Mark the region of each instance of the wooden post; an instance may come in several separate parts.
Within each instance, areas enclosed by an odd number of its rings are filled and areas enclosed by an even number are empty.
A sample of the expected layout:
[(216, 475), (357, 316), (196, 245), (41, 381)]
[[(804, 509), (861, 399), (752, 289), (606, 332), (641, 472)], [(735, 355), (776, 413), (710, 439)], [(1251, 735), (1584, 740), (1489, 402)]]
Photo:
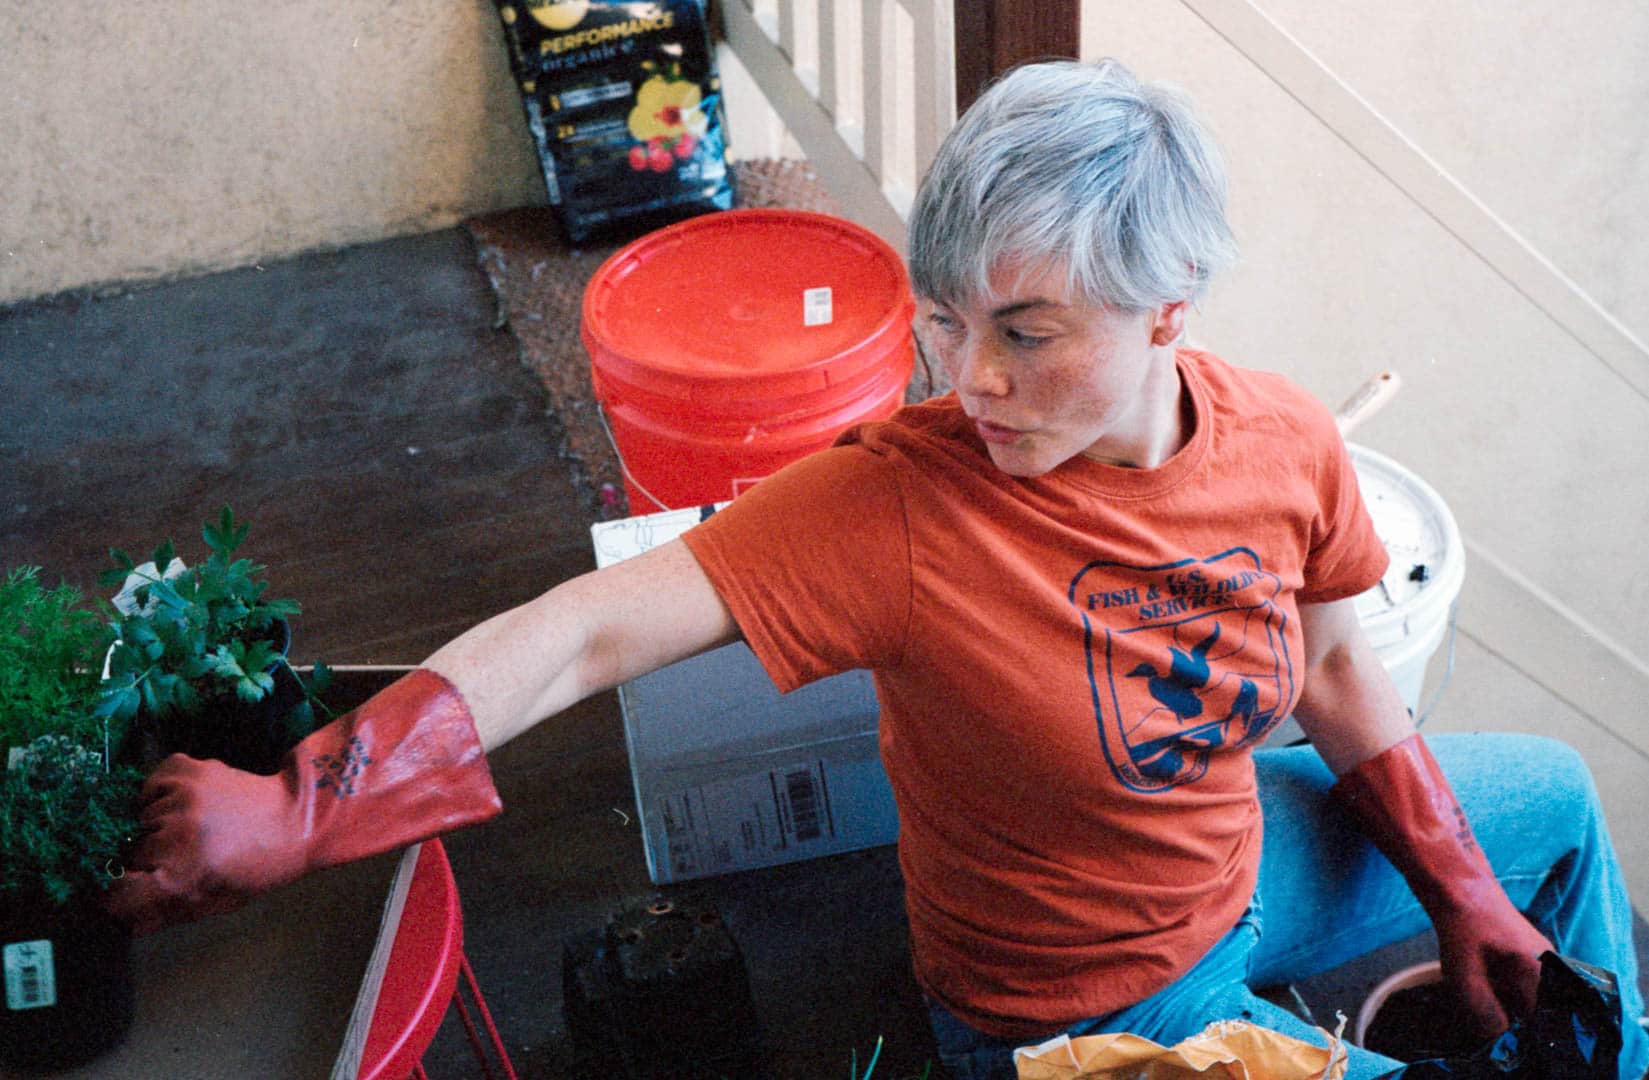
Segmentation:
[(1080, 0), (956, 0), (954, 14), (956, 61), (956, 90), (958, 115), (965, 110), (993, 78), (1019, 63), (1038, 59), (1078, 57)]

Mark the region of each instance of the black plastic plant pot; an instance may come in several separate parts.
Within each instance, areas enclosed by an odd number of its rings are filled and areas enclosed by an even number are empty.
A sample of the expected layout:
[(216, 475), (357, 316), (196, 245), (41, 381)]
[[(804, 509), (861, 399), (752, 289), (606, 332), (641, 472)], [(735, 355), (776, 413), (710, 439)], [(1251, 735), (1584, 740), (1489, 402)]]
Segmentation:
[(0, 1012), (0, 1075), (16, 1071), (42, 1073), (70, 1068), (91, 1061), (119, 1045), (131, 1026), (134, 1009), (130, 931), (89, 897), (58, 907), (43, 900), (8, 898), (0, 903), (0, 938), (4, 953), (5, 1007)]
[[(121, 760), (147, 771), (169, 754), (182, 753), (201, 760), (215, 759), (242, 770), (263, 775), (275, 774), (293, 741), (284, 721), (288, 712), (305, 698), (302, 684), (283, 660), (267, 669), (274, 682), (272, 691), (256, 702), (245, 702), (228, 692), (206, 699), (196, 713), (161, 717), (140, 716)], [(284, 657), (290, 644), (290, 625), (282, 619), (272, 626), (269, 636)]]
[(230, 696), (209, 703), (199, 716), (183, 722), (190, 725), (176, 749), (201, 759), (216, 758), (235, 768), (263, 775), (275, 774), (291, 744), (284, 720), (286, 714), (303, 699), (303, 690), (296, 677), (283, 662), (270, 669), (275, 688), (257, 702), (247, 703)]

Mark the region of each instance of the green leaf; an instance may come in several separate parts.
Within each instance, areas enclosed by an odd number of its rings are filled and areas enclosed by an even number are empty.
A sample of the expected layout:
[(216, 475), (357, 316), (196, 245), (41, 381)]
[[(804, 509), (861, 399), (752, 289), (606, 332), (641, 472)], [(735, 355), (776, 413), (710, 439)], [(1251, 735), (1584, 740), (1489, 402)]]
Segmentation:
[(141, 621), (134, 621), (126, 631), (124, 641), (125, 645), (148, 662), (156, 661), (164, 654), (165, 646), (152, 625)]
[(185, 713), (191, 713), (199, 707), (201, 698), (194, 685), (186, 678), (180, 678), (173, 691), (173, 701), (179, 711)]
[(53, 904), (61, 906), (67, 904), (72, 898), (74, 889), (72, 883), (65, 878), (54, 875), (44, 879), (44, 884), (49, 898)]
[(139, 674), (149, 666), (141, 651), (124, 642), (115, 648), (110, 658), (110, 677), (125, 677), (129, 679)]
[(112, 719), (120, 717), (130, 696), (135, 707), (135, 694), (128, 679), (125, 686), (108, 689), (93, 707), (93, 716), (102, 719)]
[(273, 619), (288, 619), (300, 615), (302, 611), (301, 606), (297, 601), (289, 599), (278, 599), (269, 601), (263, 605), (263, 610)]
[(273, 678), (266, 673), (260, 671), (243, 677), (236, 682), (235, 687), (237, 697), (244, 702), (253, 703), (262, 699), (273, 687)]
[(289, 741), (295, 743), (308, 735), (315, 730), (317, 723), (314, 709), (310, 701), (305, 700), (290, 710), (284, 720), (285, 731)]
[(310, 682), (310, 688), (312, 693), (317, 695), (325, 693), (331, 686), (334, 678), (334, 671), (326, 664), (317, 661), (313, 666)]
[(179, 578), (171, 581), (157, 580), (144, 587), (149, 597), (153, 598), (161, 610), (157, 615), (173, 616), (188, 609), (190, 603), (179, 589), (178, 583), (185, 579)]
[(60, 904), (107, 887), (110, 877), (105, 868), (120, 856), (140, 828), (136, 817), (139, 774), (133, 769), (106, 767), (100, 745), (57, 734), (31, 743), (28, 767), (0, 772), (0, 903), (22, 894), (34, 894)]
[(177, 692), (179, 687), (184, 685), (182, 679), (173, 673), (157, 672), (147, 680), (148, 684), (153, 686), (156, 698), (163, 707), (171, 707), (176, 705)]
[(109, 557), (114, 566), (105, 573), (118, 574), (122, 580), (126, 574), (134, 570), (136, 565), (134, 560), (124, 549), (109, 548)]
[(273, 666), (281, 656), (275, 644), (267, 640), (259, 640), (246, 647), (241, 655), (241, 667), (247, 671), (264, 671)]
[(244, 525), (237, 526), (230, 506), (224, 505), (216, 528), (209, 524), (203, 528), (203, 539), (214, 554), (227, 559), (246, 537), (249, 527)]
[(231, 681), (245, 676), (240, 660), (244, 653), (244, 647), (239, 641), (217, 646), (207, 659), (213, 673)]
[(152, 558), (159, 575), (164, 576), (166, 571), (176, 554), (174, 546), (170, 539), (166, 539), (158, 546), (153, 554)]
[(233, 527), (232, 520), (232, 513), (227, 504), (221, 513), (218, 526), (208, 522), (203, 525), (202, 532), (203, 539), (210, 551), (217, 553), (221, 552), (227, 545), (227, 538)]

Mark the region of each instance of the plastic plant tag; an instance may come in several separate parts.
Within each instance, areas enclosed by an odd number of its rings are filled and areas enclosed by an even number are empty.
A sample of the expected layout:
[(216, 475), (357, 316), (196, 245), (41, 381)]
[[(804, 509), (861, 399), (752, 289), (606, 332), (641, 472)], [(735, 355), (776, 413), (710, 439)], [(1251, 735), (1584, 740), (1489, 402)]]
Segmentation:
[(3, 960), (7, 1009), (17, 1011), (54, 1006), (56, 1002), (55, 968), (51, 941), (42, 939), (5, 945), (3, 952)]
[[(140, 564), (126, 578), (121, 588), (111, 599), (111, 603), (120, 614), (128, 616), (141, 611), (134, 594), (137, 590), (152, 583), (158, 575), (162, 580), (171, 581), (182, 575), (188, 569), (182, 559), (174, 557), (162, 575), (152, 560)], [(140, 608), (145, 615), (153, 608), (155, 601), (151, 598)]]

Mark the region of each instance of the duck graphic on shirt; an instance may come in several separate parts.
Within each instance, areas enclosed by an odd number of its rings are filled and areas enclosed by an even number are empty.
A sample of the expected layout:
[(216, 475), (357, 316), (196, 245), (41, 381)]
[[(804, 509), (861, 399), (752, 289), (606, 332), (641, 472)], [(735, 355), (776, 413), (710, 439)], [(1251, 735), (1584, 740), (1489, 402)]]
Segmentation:
[(1294, 697), (1292, 668), (1283, 631), (1288, 615), (1276, 602), (1282, 584), (1247, 548), (1236, 548), (1210, 558), (1142, 568), (1109, 562), (1088, 563), (1073, 579), (1069, 597), (1080, 613), (1098, 735), (1105, 758), (1119, 782), (1139, 792), (1161, 791), (1196, 781), (1206, 772), (1210, 754), (1256, 743), (1282, 716)]

